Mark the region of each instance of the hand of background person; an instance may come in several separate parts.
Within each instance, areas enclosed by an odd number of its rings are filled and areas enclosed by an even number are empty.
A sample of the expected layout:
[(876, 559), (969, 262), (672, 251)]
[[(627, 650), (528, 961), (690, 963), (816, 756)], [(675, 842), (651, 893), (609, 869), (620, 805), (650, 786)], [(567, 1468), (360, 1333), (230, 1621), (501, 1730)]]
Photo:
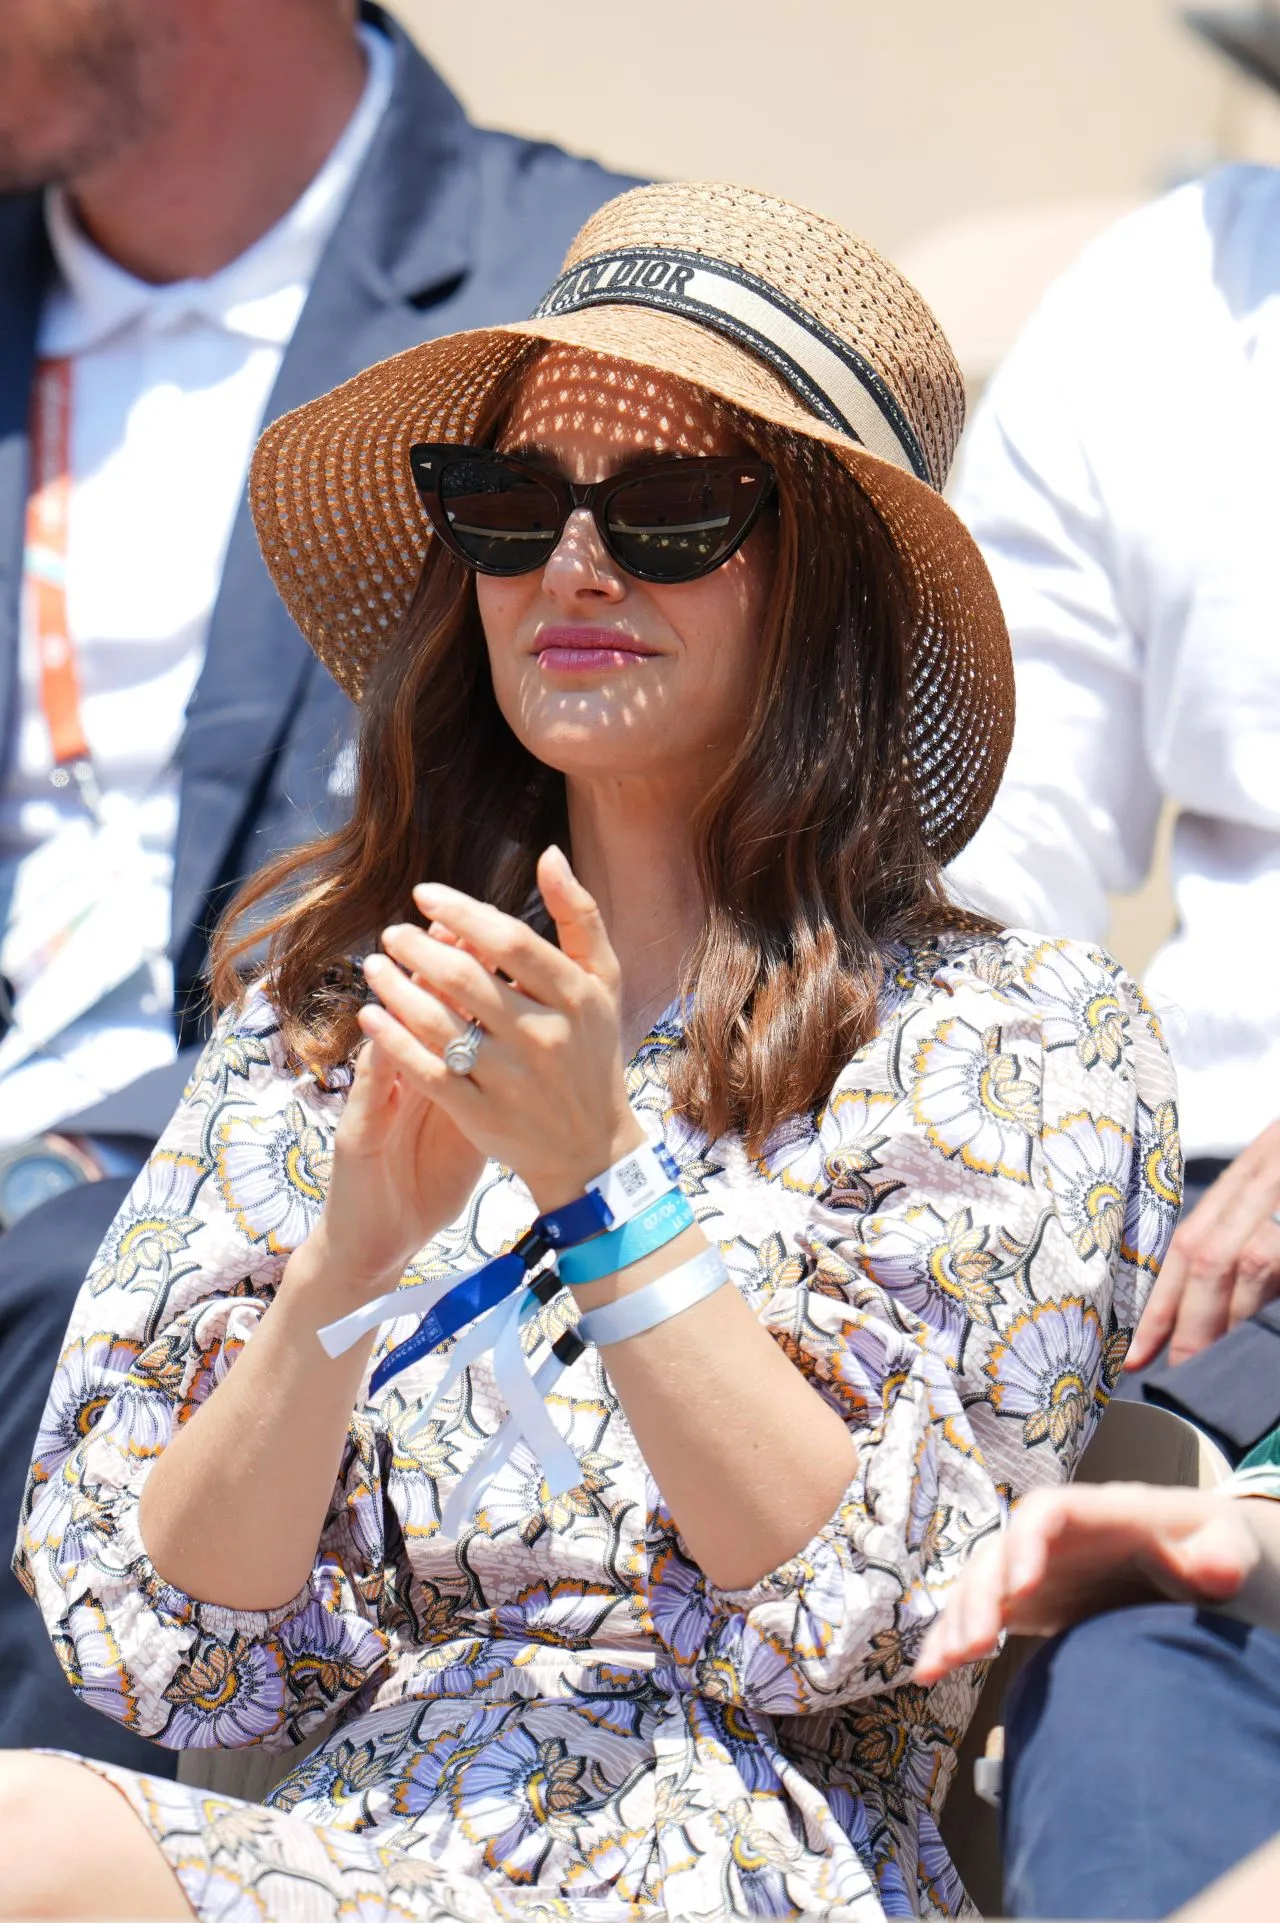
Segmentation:
[(1017, 1505), (1003, 1534), (987, 1538), (972, 1554), (923, 1643), (913, 1679), (926, 1684), (993, 1652), (1001, 1631), (1046, 1637), (1096, 1614), (1119, 1607), (1162, 1599), (1220, 1606), (1236, 1597), (1258, 1568), (1264, 1554), (1251, 1511), (1277, 1507), (1198, 1490), (1118, 1483), (1032, 1491)]
[[(559, 936), (559, 948), (513, 917), (453, 889), (426, 885), (414, 891), (417, 904), (432, 928), (396, 927), (384, 931), (385, 957), (368, 957), (365, 973), (380, 1004), (362, 1008), (360, 1023), (410, 1084), (445, 1111), (477, 1149), (512, 1168), (527, 1184), (541, 1212), (581, 1195), (586, 1181), (646, 1139), (626, 1097), (619, 1022), (619, 968), (596, 904), (573, 874), (563, 854), (553, 847), (539, 859), (538, 884)], [(472, 1074), (457, 1076), (445, 1066), (441, 1053), (473, 1017), (485, 1030)]]
[(1280, 1209), (1280, 1119), (1265, 1130), (1228, 1167), (1176, 1229), (1161, 1273), (1134, 1335), (1124, 1367), (1131, 1371), (1149, 1364), (1168, 1341), (1168, 1360), (1175, 1364), (1189, 1359), (1280, 1295), (1280, 1223), (1274, 1218)]
[(399, 1071), (390, 1055), (373, 1040), (365, 1044), (357, 1059), (353, 1086), (335, 1135), (333, 1164), (323, 1216), (310, 1242), (320, 1245), (333, 1273), (349, 1280), (354, 1295), (362, 1299), (399, 1278), (409, 1260), (443, 1227), (461, 1212), (481, 1172), (484, 1158), (441, 1109)]

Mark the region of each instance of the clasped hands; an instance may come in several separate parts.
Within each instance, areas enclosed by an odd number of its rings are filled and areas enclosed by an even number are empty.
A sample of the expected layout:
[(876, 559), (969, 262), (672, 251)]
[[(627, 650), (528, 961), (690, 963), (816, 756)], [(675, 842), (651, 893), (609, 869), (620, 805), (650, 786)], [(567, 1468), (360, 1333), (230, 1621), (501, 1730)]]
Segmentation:
[[(508, 1166), (525, 1181), (540, 1213), (582, 1194), (587, 1181), (646, 1139), (626, 1097), (619, 1020), (619, 967), (596, 903), (577, 880), (562, 852), (552, 847), (538, 861), (537, 882), (559, 938), (559, 948), (513, 917), (450, 888), (424, 884), (413, 892), (427, 929), (401, 924), (383, 931), (383, 953), (366, 958), (365, 976), (375, 998), (358, 1016), (367, 1043), (358, 1056), (353, 1087), (336, 1134), (333, 1169), (324, 1214), (313, 1236), (359, 1300), (397, 1279), (412, 1256), (463, 1209), (487, 1157)], [(475, 1019), (484, 1032), (473, 1071), (463, 1077), (446, 1068), (442, 1051)]]

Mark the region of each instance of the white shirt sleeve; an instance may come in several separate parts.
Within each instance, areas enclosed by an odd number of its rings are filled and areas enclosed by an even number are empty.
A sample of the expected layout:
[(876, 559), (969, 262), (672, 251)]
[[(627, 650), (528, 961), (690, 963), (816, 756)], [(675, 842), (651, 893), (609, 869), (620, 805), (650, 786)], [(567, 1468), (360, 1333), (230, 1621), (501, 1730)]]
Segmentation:
[(1116, 302), (1123, 297), (1106, 268), (1118, 230), (1059, 281), (999, 372), (968, 433), (956, 503), (988, 559), (1008, 621), (1016, 659), (1017, 707), (1015, 742), (992, 814), (949, 872), (955, 893), (1012, 924), (1097, 941), (1107, 932), (1107, 893), (1137, 886), (1149, 866), (1161, 799), (1144, 749), (1140, 593), (1126, 593), (1126, 557), (1098, 475), (1090, 425), (1101, 417), (1108, 440), (1117, 400), (1123, 409), (1124, 381), (1117, 376)]

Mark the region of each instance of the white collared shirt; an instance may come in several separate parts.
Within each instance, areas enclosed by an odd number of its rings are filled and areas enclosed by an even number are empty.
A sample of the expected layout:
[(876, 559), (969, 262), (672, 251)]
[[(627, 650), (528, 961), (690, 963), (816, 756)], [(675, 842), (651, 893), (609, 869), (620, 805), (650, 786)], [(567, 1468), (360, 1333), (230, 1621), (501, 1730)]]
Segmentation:
[[(162, 957), (168, 942), (178, 805), (177, 755), (187, 705), (202, 669), (207, 631), (250, 457), (271, 391), (318, 264), (390, 98), (395, 60), (385, 35), (362, 25), (369, 70), (361, 100), (324, 166), (288, 214), (245, 253), (210, 278), (156, 286), (137, 280), (91, 245), (60, 192), (47, 195), (48, 231), (59, 275), (40, 316), (38, 353), (72, 361), (71, 490), (67, 548), (68, 618), (79, 670), (84, 725), (99, 785), (113, 808), (128, 804), (147, 859), (148, 897), (143, 910), (149, 945)], [(171, 971), (164, 961), (132, 977), (59, 1034), (52, 1045), (0, 1078), (0, 1144), (44, 1130), (174, 1056)], [(15, 749), (0, 801), (0, 900), (8, 900), (24, 859), (66, 829), (82, 809), (74, 793), (52, 788), (50, 739), (40, 703), (35, 636), (24, 616), (19, 655), (19, 701)]]
[(1013, 924), (1098, 940), (1106, 935), (1108, 892), (1131, 890), (1146, 874), (1163, 799), (1178, 807), (1172, 867), (1179, 926), (1151, 963), (1145, 982), (1156, 1003), (1181, 1011), (1170, 1023), (1187, 1153), (1233, 1155), (1280, 1113), (1280, 461), (1280, 170), (1228, 168), (1126, 219), (1098, 241), (1051, 291), (994, 381), (967, 437), (956, 503), (988, 557), (1009, 622), (1017, 661), (1018, 717), (1013, 755), (992, 815), (952, 871), (963, 895), (992, 905)]

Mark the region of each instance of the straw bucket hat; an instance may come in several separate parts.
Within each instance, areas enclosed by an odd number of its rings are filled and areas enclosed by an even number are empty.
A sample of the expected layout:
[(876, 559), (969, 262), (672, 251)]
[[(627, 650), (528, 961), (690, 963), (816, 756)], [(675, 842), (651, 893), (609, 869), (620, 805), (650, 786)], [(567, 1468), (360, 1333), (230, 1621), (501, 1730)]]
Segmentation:
[(445, 336), (400, 353), (275, 422), (260, 440), (250, 476), (251, 506), (268, 569), (303, 634), (344, 689), (358, 702), (369, 669), (392, 642), (414, 592), (431, 536), (412, 478), (407, 450), (413, 442), (468, 441), (499, 381), (547, 343), (565, 343), (684, 380), (739, 409), (831, 448), (863, 494), (877, 511), (900, 557), (912, 608), (912, 779), (927, 841), (944, 861), (968, 841), (990, 806), (1009, 750), (1014, 700), (1009, 640), (993, 584), (976, 544), (940, 495), (964, 419), (961, 373), (930, 309), (890, 263), (829, 220), (751, 190), (724, 184), (675, 183), (637, 188), (607, 203), (588, 220), (571, 245), (562, 275), (530, 321)]
[(1280, 92), (1280, 17), (1270, 4), (1249, 9), (1226, 11), (1193, 9), (1182, 16), (1190, 27), (1240, 66), (1250, 77)]

